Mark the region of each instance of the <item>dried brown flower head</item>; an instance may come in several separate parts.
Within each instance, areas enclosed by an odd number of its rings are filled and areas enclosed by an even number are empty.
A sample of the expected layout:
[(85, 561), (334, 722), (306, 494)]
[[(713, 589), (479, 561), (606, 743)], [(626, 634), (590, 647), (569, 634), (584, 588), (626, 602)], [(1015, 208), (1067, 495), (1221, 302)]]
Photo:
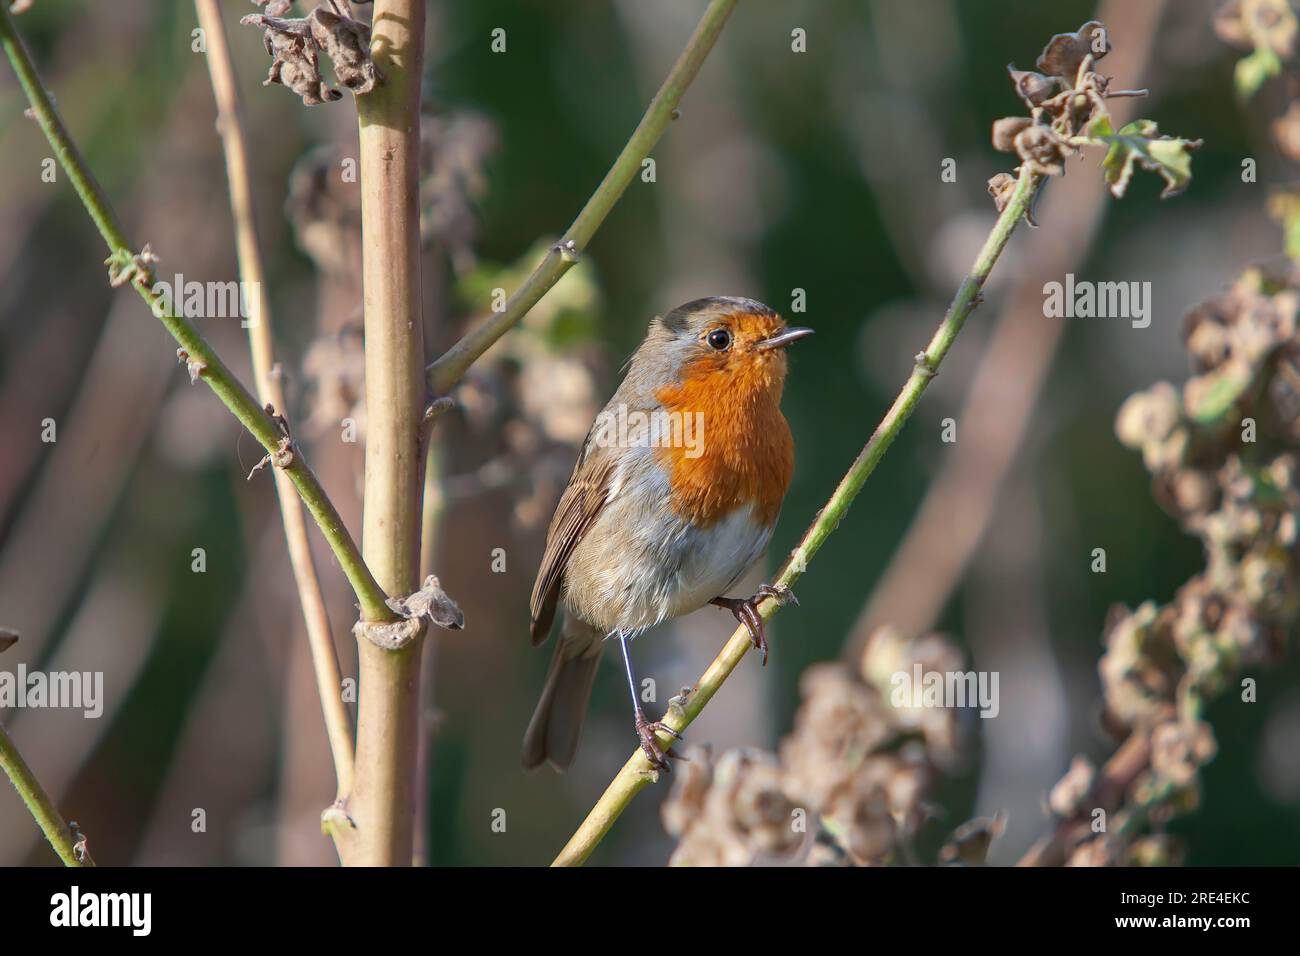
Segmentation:
[(329, 57), (339, 82), (358, 96), (368, 92), (384, 78), (371, 58), (369, 49), (371, 34), (370, 26), (347, 16), (345, 9), (335, 4), (317, 6), (305, 18), (288, 18), (283, 16), (291, 6), (286, 0), (274, 0), (266, 6), (266, 14), (251, 14), (242, 18), (240, 23), (262, 27), (264, 34), (264, 45), (273, 62), (263, 85), (280, 84), (294, 91), (307, 107), (341, 99), (342, 93), (325, 83), (319, 70), (319, 54), (323, 52)]
[(369, 25), (329, 10), (322, 6), (315, 9), (309, 18), (312, 36), (316, 44), (331, 60), (337, 78), (342, 85), (358, 95), (370, 92), (383, 77), (370, 56), (371, 29)]
[(1037, 68), (1041, 73), (1064, 78), (1068, 82), (1073, 82), (1085, 60), (1090, 57), (1094, 62), (1101, 59), (1112, 49), (1105, 26), (1098, 21), (1089, 21), (1073, 33), (1057, 34), (1050, 39), (1036, 63)]
[(1049, 793), (1048, 805), (1052, 813), (1061, 818), (1073, 817), (1084, 808), (1084, 802), (1092, 787), (1095, 777), (1095, 768), (1086, 757), (1076, 756), (1067, 772)]
[(934, 634), (916, 640), (884, 627), (870, 638), (859, 676), (843, 664), (820, 664), (807, 669), (801, 681), (802, 701), (792, 733), (781, 742), (778, 756), (750, 750), (726, 752), (712, 768), (706, 752), (692, 752), (663, 811), (666, 828), (680, 840), (673, 863), (747, 865), (765, 860), (810, 865), (877, 865), (906, 860), (919, 829), (936, 815), (926, 798), (945, 765), (951, 764), (956, 737), (954, 712), (945, 708), (893, 708), (887, 700), (893, 674), (918, 662), (935, 669), (959, 668), (963, 657), (951, 642)]
[[(1157, 172), (1167, 182), (1162, 196), (1169, 197), (1185, 189), (1191, 178), (1190, 155), (1201, 143), (1160, 135), (1154, 122), (1140, 119), (1116, 131), (1105, 102), (1110, 97), (1144, 95), (1145, 91), (1112, 89), (1111, 80), (1094, 69), (1112, 48), (1105, 26), (1097, 21), (1090, 21), (1074, 32), (1053, 36), (1037, 60), (1038, 72), (1020, 71), (1008, 64), (1009, 75), (1017, 94), (1029, 109), (1029, 117), (1005, 117), (994, 122), (991, 139), (996, 150), (1015, 153), (1023, 167), (1041, 176), (1062, 176), (1066, 160), (1090, 145), (1108, 150), (1101, 166), (1116, 198), (1125, 193), (1135, 167)], [(1005, 208), (1010, 187), (996, 176), (989, 187), (999, 211)]]

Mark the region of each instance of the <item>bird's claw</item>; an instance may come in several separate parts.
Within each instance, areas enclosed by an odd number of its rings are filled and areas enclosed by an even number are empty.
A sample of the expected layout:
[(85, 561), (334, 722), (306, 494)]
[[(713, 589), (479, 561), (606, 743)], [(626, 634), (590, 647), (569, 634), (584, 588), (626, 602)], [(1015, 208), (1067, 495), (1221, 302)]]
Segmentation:
[(771, 585), (761, 585), (752, 598), (745, 599), (718, 597), (710, 603), (728, 610), (746, 627), (753, 645), (762, 654), (762, 665), (766, 666), (768, 655), (768, 645), (763, 617), (757, 610), (757, 605), (765, 598), (770, 597), (782, 605), (791, 603), (798, 604), (797, 598), (789, 587), (783, 584)]
[(669, 758), (685, 760), (685, 758), (671, 751), (671, 742), (668, 750), (662, 747), (657, 737), (658, 733), (662, 732), (678, 740), (683, 740), (682, 735), (660, 721), (650, 722), (643, 713), (638, 711), (635, 716), (635, 724), (641, 748), (651, 765), (657, 770), (672, 772)]

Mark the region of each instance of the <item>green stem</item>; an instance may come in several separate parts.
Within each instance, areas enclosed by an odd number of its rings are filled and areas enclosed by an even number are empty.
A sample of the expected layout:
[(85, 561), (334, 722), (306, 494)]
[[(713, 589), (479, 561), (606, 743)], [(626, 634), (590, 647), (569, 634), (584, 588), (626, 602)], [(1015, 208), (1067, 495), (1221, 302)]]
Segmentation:
[(588, 243), (639, 171), (642, 163), (675, 116), (678, 104), (712, 48), (738, 0), (711, 0), (692, 36), (617, 159), (561, 240), (557, 243), (519, 289), (507, 301), (503, 311), (495, 313), (473, 329), (427, 369), (428, 381), (435, 395), (444, 395), (462, 379), (468, 368), (525, 315), (580, 258)]
[(79, 860), (76, 849), (77, 837), (64, 820), (24, 760), (4, 728), (0, 725), (0, 767), (9, 778), (49, 842), (65, 865), (70, 867), (95, 866), (88, 852), (83, 849)]
[[(125, 263), (135, 254), (106, 196), (91, 174), (40, 79), (28, 50), (15, 28), (7, 4), (0, 2), (0, 44), (14, 69), (36, 119), (110, 251), (110, 262)], [(168, 307), (151, 286), (147, 269), (135, 270), (131, 283), (200, 371), (199, 375), (268, 453), (276, 451), (282, 435), (275, 421), (230, 371), (191, 323)], [(344, 523), (300, 452), (295, 449), (292, 462), (284, 469), (333, 550), (358, 599), (364, 619), (386, 621), (396, 617), (385, 605), (385, 594), (371, 574)]]
[[(905, 424), (971, 312), (979, 304), (981, 289), (1017, 224), (1026, 214), (1041, 177), (1022, 167), (1015, 190), (985, 242), (971, 270), (959, 288), (943, 320), (926, 349), (917, 355), (912, 374), (844, 477), (779, 572), (775, 584), (791, 587), (801, 577), (810, 561), (839, 524), (863, 486)], [(552, 864), (558, 866), (582, 865), (637, 793), (658, 777), (639, 748), (628, 760)], [(681, 706), (671, 706), (664, 722), (680, 734), (700, 713), (752, 646), (746, 628), (739, 626)], [(779, 605), (770, 598), (759, 606), (764, 620), (770, 619)], [(661, 743), (667, 747), (673, 742), (667, 734), (660, 734)]]
[[(225, 155), (240, 277), (252, 291), (247, 325), (255, 385), (259, 399), (281, 410), (287, 405), (280, 377), (275, 374), (274, 336), (261, 248), (254, 212), (253, 182), (242, 106), (238, 92), (235, 69), (218, 0), (194, 0), (199, 24), (207, 35), (208, 49), (207, 60), (217, 108), (219, 133)], [(290, 562), (298, 591), (337, 782), (336, 799), (342, 800), (351, 791), (354, 773), (353, 731), (350, 714), (339, 690), (341, 686), (340, 670), (324, 597), (310, 543), (308, 528), (300, 501), (288, 476), (276, 469), (275, 480)]]

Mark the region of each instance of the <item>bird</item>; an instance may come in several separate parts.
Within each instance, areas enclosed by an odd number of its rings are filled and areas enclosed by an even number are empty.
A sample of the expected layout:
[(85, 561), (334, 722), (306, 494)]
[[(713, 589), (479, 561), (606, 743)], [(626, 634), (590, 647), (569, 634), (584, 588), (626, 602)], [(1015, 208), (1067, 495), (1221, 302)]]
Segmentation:
[(574, 760), (598, 665), (607, 641), (618, 640), (632, 697), (634, 725), (641, 749), (654, 769), (668, 771), (672, 744), (662, 748), (655, 734), (682, 738), (660, 721), (649, 721), (641, 705), (629, 647), (634, 638), (656, 625), (712, 604), (729, 611), (744, 625), (765, 666), (769, 647), (757, 604), (764, 598), (797, 603), (788, 587), (765, 585), (747, 599), (725, 594), (767, 551), (794, 469), (794, 439), (779, 405), (788, 368), (786, 346), (812, 333), (812, 329), (789, 326), (775, 310), (753, 299), (729, 295), (696, 299), (651, 320), (647, 334), (627, 364), (624, 379), (591, 427), (551, 522), (530, 602), (532, 645), (545, 643), (560, 611), (560, 631), (542, 693), (524, 737), (521, 763), (528, 770), (546, 763), (561, 772)]

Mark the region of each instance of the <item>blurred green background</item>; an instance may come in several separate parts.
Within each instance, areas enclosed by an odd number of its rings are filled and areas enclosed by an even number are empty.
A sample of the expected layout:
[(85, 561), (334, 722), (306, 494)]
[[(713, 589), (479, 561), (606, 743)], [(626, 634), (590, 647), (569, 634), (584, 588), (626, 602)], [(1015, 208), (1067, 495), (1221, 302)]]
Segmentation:
[[(544, 864), (563, 843), (635, 744), (619, 668), (603, 667), (578, 763), (566, 777), (521, 772), (517, 750), (550, 654), (528, 647), (526, 606), (551, 509), (573, 459), (572, 421), (552, 420), (576, 394), (579, 439), (653, 315), (708, 293), (755, 296), (818, 333), (793, 351), (784, 407), (797, 441), (797, 469), (767, 565), (775, 566), (813, 518), (905, 379), (995, 217), (984, 183), (1015, 163), (988, 143), (993, 119), (1022, 113), (1004, 66), (1030, 67), (1047, 38), (1098, 15), (1095, 4), (944, 0), (743, 0), (655, 153), (655, 182), (634, 182), (576, 269), (468, 385), (466, 408), (440, 429), (439, 464), (447, 485), (433, 566), (466, 613), (467, 629), (430, 639), (432, 744), (424, 856), (431, 864)], [(0, 622), (24, 634), (3, 665), (104, 670), (108, 699), (98, 722), (44, 710), (0, 715), (101, 863), (317, 864), (334, 860), (316, 822), (334, 789), (270, 481), (243, 479), (259, 452), (204, 389), (191, 388), (164, 333), (135, 297), (106, 287), (99, 241), (63, 177), (41, 181), (46, 148), (6, 67), (0, 94)], [(1187, 194), (1162, 203), (1158, 178), (1141, 174), (1123, 201), (1106, 198), (1094, 155), (1069, 167), (1070, 195), (1088, 206), (1042, 204), (1039, 229), (1016, 234), (977, 311), (919, 410), (798, 588), (801, 604), (776, 618), (770, 666), (748, 659), (688, 735), (693, 742), (771, 747), (789, 728), (804, 667), (839, 655), (947, 458), (965, 441), (994, 443), (1015, 418), (1013, 394), (987, 422), (967, 425), (962, 406), (986, 345), (1015, 291), (1041, 303), (1041, 281), (1028, 260), (1039, 245), (1063, 244), (1079, 277), (1152, 282), (1153, 324), (1028, 316), (1026, 326), (1066, 323), (1041, 389), (1029, 396), (1027, 435), (989, 502), (989, 522), (934, 623), (1002, 678), (1002, 716), (979, 727), (970, 765), (941, 789), (942, 828), (1007, 807), (1011, 824), (993, 859), (1011, 863), (1047, 825), (1040, 799), (1079, 750), (1101, 760), (1111, 748), (1098, 726), (1100, 632), (1109, 605), (1167, 599), (1201, 564), (1200, 550), (1152, 500), (1142, 462), (1113, 438), (1114, 412), (1129, 392), (1187, 374), (1178, 331), (1184, 312), (1253, 261), (1278, 256), (1282, 237), (1263, 210), (1269, 189), (1295, 176), (1267, 133), (1286, 100), (1272, 85), (1244, 107), (1232, 94), (1234, 53), (1213, 36), (1210, 3), (1128, 0), (1107, 6), (1115, 51), (1142, 70), (1115, 83), (1152, 89), (1134, 108), (1170, 133), (1204, 140)], [(545, 239), (560, 235), (603, 176), (704, 9), (696, 0), (454, 3), (431, 1), (426, 105), (434, 116), (480, 124), (440, 160), (457, 171), (439, 202), (468, 202), (426, 259), (426, 303), (432, 340), (447, 345), (499, 282), (511, 290)], [(225, 180), (203, 56), (192, 51), (193, 7), (178, 2), (41, 0), (18, 20), (74, 135), (138, 244), (152, 243), (163, 276), (224, 280), (236, 277)], [(345, 188), (303, 213), (344, 265), (330, 277), (304, 252), (284, 212), (294, 165), (318, 146), (356, 155), (352, 100), (306, 109), (284, 88), (259, 86), (268, 64), (257, 29), (235, 25), (252, 4), (228, 0), (225, 9), (254, 147), (255, 185), (279, 347), (297, 423), (311, 416), (346, 362), (302, 367), (316, 340), (338, 341), (358, 308)], [(1210, 709), (1220, 753), (1205, 773), (1202, 810), (1177, 822), (1193, 864), (1295, 864), (1300, 853), (1300, 696), (1295, 663), (1259, 675), (1259, 704), (1223, 700)], [(694, 681), (731, 631), (731, 618), (709, 609), (637, 641), (638, 666), (669, 696)], [(661, 864), (672, 848), (657, 816), (664, 785), (645, 792), (600, 848), (594, 863)], [(327, 426), (311, 436), (310, 457), (358, 535), (360, 452)], [(9, 791), (0, 795), (0, 863), (50, 863), (53, 858)], [(345, 674), (355, 673), (351, 608), (337, 568), (320, 555)], [(247, 352), (237, 322), (199, 323), (247, 382)], [(1258, 183), (1241, 182), (1242, 158), (1258, 160)], [(1108, 552), (1107, 573), (1089, 572), (1094, 547)], [(40, 442), (44, 418), (58, 422), (58, 443)], [(957, 420), (957, 445), (939, 440), (946, 417)], [(789, 313), (795, 288), (806, 291), (807, 314)], [(806, 30), (807, 53), (791, 51), (793, 29)], [(192, 572), (193, 548), (205, 549), (206, 572)], [(506, 30), (506, 52), (489, 48), (495, 28)], [(494, 548), (505, 549), (506, 572), (491, 571)], [(955, 159), (956, 182), (940, 180), (944, 159)], [(1087, 208), (1105, 217), (1092, 237)]]

